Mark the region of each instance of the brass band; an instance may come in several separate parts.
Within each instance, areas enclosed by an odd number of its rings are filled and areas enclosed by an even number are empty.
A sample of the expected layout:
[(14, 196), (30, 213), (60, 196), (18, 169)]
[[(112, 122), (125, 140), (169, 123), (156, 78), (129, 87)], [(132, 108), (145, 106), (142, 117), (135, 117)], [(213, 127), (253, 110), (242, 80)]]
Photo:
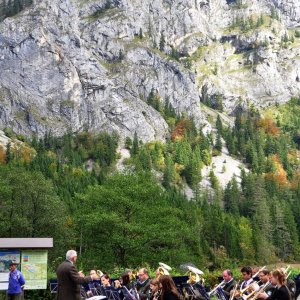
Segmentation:
[[(208, 300), (212, 299), (225, 300), (255, 300), (259, 299), (280, 300), (294, 300), (295, 294), (295, 283), (290, 279), (291, 272), (289, 267), (278, 269), (271, 272), (265, 266), (261, 268), (242, 267), (241, 272), (242, 280), (235, 281), (232, 271), (228, 269), (224, 270), (222, 276), (224, 280), (212, 288), (205, 286), (205, 282), (203, 277), (204, 273), (199, 269), (193, 266), (187, 266), (187, 272), (188, 280), (177, 286), (177, 296), (169, 299), (164, 292), (162, 282), (169, 281), (168, 285), (175, 285), (170, 275), (172, 268), (164, 263), (160, 263), (155, 273), (157, 278), (150, 279), (147, 269), (143, 268), (137, 271), (128, 270), (117, 280), (110, 284), (108, 275), (99, 270), (95, 271), (101, 283), (100, 294), (106, 297), (105, 288), (113, 289), (118, 292), (119, 300), (174, 300), (175, 298), (179, 300)], [(91, 293), (87, 292), (83, 297), (88, 297)]]

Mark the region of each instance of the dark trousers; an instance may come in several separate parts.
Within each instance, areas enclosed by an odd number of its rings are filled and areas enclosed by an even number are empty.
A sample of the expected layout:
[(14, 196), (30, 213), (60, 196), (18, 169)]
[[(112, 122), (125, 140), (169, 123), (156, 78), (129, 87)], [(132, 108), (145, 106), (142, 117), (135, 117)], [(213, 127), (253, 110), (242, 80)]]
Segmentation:
[(6, 299), (7, 300), (21, 300), (21, 293), (19, 294), (7, 294)]

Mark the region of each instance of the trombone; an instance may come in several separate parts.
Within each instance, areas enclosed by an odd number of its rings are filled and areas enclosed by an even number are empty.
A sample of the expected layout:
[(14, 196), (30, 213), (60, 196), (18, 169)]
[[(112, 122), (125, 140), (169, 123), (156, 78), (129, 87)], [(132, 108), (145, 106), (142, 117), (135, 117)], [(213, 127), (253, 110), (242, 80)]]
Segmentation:
[(240, 282), (240, 279), (235, 285), (235, 286), (232, 293), (231, 294), (229, 300), (233, 300), (235, 296), (236, 292)]
[(224, 287), (226, 283), (224, 279), (223, 281), (212, 290), (207, 294), (211, 297), (215, 292), (216, 292), (218, 288), (223, 288)]
[(248, 295), (243, 295), (243, 300), (249, 300), (249, 299), (253, 300), (257, 299), (260, 294), (264, 292), (265, 292), (265, 291), (271, 284), (270, 280), (269, 282), (268, 282), (261, 287), (260, 289), (255, 291), (255, 290)]

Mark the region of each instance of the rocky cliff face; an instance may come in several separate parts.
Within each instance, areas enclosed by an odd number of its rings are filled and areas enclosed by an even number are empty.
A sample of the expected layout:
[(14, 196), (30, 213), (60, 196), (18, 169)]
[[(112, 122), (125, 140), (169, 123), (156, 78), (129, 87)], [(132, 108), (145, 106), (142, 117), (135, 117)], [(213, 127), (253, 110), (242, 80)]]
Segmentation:
[[(299, 0), (230, 1), (216, 0), (146, 0), (142, 1), (130, 0), (40, 0), (14, 17), (7, 18), (0, 23), (0, 128), (11, 127), (17, 132), (27, 134), (36, 133), (40, 135), (50, 130), (56, 134), (61, 134), (67, 130), (77, 131), (87, 128), (94, 131), (104, 130), (118, 132), (121, 137), (132, 136), (135, 131), (142, 140), (163, 139), (167, 132), (167, 125), (160, 113), (148, 105), (146, 100), (152, 88), (160, 95), (162, 104), (167, 98), (178, 113), (185, 113), (194, 117), (198, 124), (203, 121), (199, 103), (201, 98), (221, 95), (226, 109), (230, 113), (239, 102), (254, 103), (263, 106), (269, 103), (286, 101), (293, 95), (300, 94), (300, 42), (298, 38), (283, 44), (282, 38), (286, 33), (289, 37), (295, 34), (294, 27), (300, 23)], [(240, 30), (238, 26), (231, 27), (236, 20), (253, 18), (253, 23), (262, 15), (265, 23), (256, 29)], [(181, 58), (177, 60), (169, 58), (172, 48)], [(268, 16), (275, 12), (278, 20), (273, 20)]]

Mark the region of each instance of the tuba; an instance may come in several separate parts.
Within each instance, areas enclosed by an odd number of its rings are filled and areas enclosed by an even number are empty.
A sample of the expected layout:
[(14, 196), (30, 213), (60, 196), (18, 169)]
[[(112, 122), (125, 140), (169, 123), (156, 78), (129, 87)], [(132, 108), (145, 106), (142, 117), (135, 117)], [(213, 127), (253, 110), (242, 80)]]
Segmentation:
[(173, 269), (172, 268), (164, 263), (160, 262), (159, 261), (159, 266), (157, 270), (156, 271), (156, 277), (159, 278), (161, 276), (166, 275), (170, 275), (169, 271)]
[(188, 266), (188, 275), (189, 279), (188, 279), (187, 283), (191, 292), (193, 296), (192, 299), (199, 299), (199, 295), (201, 299), (210, 300), (210, 298), (204, 286), (204, 279), (200, 277), (202, 276), (201, 275), (205, 274), (200, 270), (192, 266)]
[(136, 270), (132, 270), (129, 275), (130, 277), (130, 281), (133, 282), (131, 281), (136, 281), (136, 280), (138, 276), (138, 271)]
[(200, 277), (200, 276), (204, 274), (202, 271), (192, 266), (188, 266), (188, 275), (189, 279), (188, 279), (187, 283), (192, 284), (192, 285), (197, 283), (200, 282), (202, 284), (204, 284), (204, 279)]

